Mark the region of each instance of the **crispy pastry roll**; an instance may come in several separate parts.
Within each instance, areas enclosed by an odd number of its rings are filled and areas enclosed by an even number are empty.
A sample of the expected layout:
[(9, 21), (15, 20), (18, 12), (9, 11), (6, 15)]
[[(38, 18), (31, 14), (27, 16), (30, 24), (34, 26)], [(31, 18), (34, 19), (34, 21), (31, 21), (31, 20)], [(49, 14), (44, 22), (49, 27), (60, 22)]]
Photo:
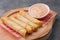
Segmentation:
[(30, 25), (32, 25), (30, 26), (34, 29), (33, 30), (38, 28), (40, 26), (30, 21), (24, 17), (18, 14), (17, 14), (16, 18), (19, 20), (20, 20)]
[(39, 25), (42, 25), (42, 21), (36, 19), (29, 15), (28, 12), (22, 11), (21, 10), (19, 14), (25, 17), (29, 20)]
[(9, 19), (13, 21), (19, 25), (20, 26), (24, 28), (24, 30), (25, 28), (27, 32), (28, 30), (28, 33), (32, 33), (32, 27), (29, 27), (31, 26), (27, 24), (22, 21), (17, 19), (13, 17), (9, 17)]
[(8, 17), (3, 18), (5, 17), (2, 18), (2, 19), (4, 23), (5, 24), (9, 27), (11, 28), (20, 34), (24, 37), (25, 37), (27, 32), (26, 31), (25, 29), (18, 25), (16, 24), (18, 23), (16, 23), (8, 18)]

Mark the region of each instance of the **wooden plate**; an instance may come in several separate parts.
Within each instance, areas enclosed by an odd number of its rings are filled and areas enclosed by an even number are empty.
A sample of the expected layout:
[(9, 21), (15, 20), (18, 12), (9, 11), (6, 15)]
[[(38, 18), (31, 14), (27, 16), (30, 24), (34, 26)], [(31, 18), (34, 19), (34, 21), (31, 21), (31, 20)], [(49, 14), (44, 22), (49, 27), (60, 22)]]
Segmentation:
[[(24, 39), (18, 38), (17, 38), (4, 29), (0, 26), (0, 40), (31, 40), (43, 37), (43, 36), (47, 35), (52, 28), (53, 21), (54, 19), (55, 21), (56, 12), (52, 11), (50, 11), (51, 13), (55, 15), (52, 19), (52, 20), (50, 20), (48, 24), (43, 27), (37, 30), (39, 31), (35, 32), (29, 36)], [(19, 7), (18, 9), (12, 10), (6, 13), (3, 17), (7, 16), (15, 12), (15, 11), (19, 12), (17, 11), (23, 10), (27, 11), (29, 9), (27, 8), (22, 8), (20, 9)]]

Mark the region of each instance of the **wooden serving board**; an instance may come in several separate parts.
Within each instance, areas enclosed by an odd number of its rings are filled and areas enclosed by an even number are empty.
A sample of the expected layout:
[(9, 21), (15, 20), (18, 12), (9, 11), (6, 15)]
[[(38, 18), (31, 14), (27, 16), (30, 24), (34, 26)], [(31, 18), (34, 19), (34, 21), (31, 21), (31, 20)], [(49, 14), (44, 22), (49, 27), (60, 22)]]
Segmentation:
[[(0, 28), (0, 40), (22, 40), (19, 38), (17, 38), (4, 29), (1, 27)], [(49, 24), (45, 26), (49, 27), (52, 27), (53, 21), (55, 19), (53, 19), (48, 23)]]
[[(33, 40), (28, 38), (30, 37), (28, 37), (25, 39), (21, 38), (17, 38), (10, 33), (0, 26), (0, 40)], [(55, 20), (55, 17), (51, 19), (48, 24), (43, 27), (48, 28), (46, 32), (40, 35), (39, 36), (40, 38), (44, 36), (49, 33), (49, 32), (52, 28), (53, 21)], [(51, 12), (55, 15), (57, 14), (55, 12)], [(48, 31), (48, 29), (49, 29), (49, 30)], [(41, 29), (41, 31), (42, 31), (42, 30)], [(37, 36), (37, 37), (38, 37), (38, 36)]]

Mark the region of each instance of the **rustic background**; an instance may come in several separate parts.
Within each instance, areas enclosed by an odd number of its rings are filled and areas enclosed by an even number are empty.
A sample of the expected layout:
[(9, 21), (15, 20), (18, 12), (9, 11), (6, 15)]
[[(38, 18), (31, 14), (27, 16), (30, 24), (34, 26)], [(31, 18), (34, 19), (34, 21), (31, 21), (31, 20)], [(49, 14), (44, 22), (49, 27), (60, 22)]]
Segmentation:
[(31, 6), (32, 4), (39, 3), (44, 3), (49, 5), (51, 9), (56, 11), (58, 15), (57, 14), (57, 18), (53, 26), (53, 29), (51, 34), (49, 38), (47, 39), (50, 40), (60, 40), (60, 0), (0, 0), (0, 18), (6, 11), (20, 7), (22, 7)]

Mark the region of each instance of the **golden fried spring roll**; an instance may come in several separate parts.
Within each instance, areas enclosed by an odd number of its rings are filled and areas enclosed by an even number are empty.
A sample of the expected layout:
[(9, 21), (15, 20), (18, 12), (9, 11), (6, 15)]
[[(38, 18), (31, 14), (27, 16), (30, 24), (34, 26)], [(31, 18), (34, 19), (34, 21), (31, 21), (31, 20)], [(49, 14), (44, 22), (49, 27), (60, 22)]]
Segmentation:
[(29, 32), (27, 33), (32, 33), (32, 27), (31, 29), (30, 25), (27, 24), (20, 20), (20, 21), (13, 17), (9, 17), (10, 19), (11, 20), (18, 24), (20, 26), (24, 28)]
[(28, 16), (28, 12), (20, 11), (20, 13), (18, 14), (22, 15), (31, 21), (39, 25), (41, 24), (42, 26), (42, 22), (36, 19), (29, 15)]
[[(5, 17), (6, 18), (2, 18), (4, 22), (7, 26), (11, 28), (22, 35), (24, 38), (26, 35), (26, 30), (20, 26), (17, 25), (17, 24), (10, 20), (9, 20), (8, 16), (7, 18)], [(22, 30), (24, 31), (21, 31)]]
[(40, 26), (30, 21), (24, 17), (18, 14), (17, 14), (16, 18), (30, 25), (32, 25), (30, 26), (34, 29), (36, 29)]

